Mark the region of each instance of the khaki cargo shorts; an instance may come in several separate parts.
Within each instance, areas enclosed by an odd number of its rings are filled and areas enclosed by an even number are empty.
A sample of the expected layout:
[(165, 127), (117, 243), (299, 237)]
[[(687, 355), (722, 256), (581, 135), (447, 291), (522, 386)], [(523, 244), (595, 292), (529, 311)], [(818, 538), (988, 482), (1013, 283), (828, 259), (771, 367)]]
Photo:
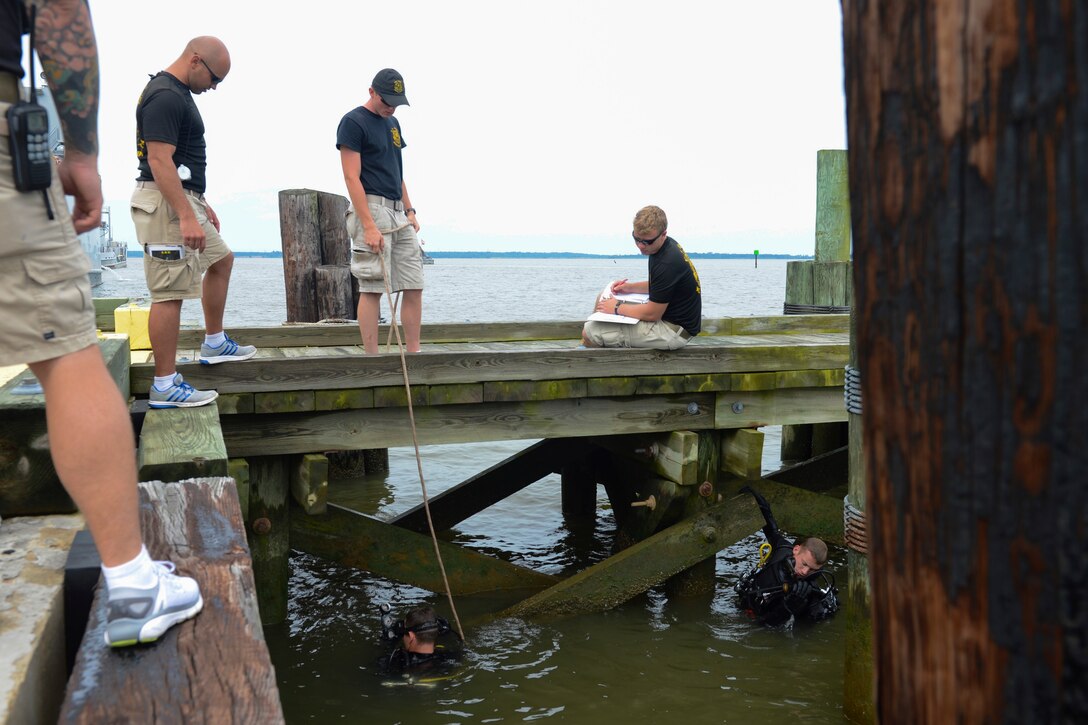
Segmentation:
[(586, 321), (583, 330), (584, 336), (596, 346), (610, 348), (622, 347), (631, 348), (648, 348), (664, 350), (673, 350), (683, 347), (688, 341), (681, 333), (682, 328), (661, 320), (651, 322), (642, 321), (632, 324), (593, 321)]
[[(397, 211), (376, 203), (368, 203), (369, 210), (384, 238), (384, 251), (385, 267), (390, 276), (390, 288), (392, 292), (423, 289), (422, 253), (416, 233), (403, 211)], [(354, 211), (350, 207), (346, 216), (347, 231), (352, 241), (351, 272), (357, 281), (359, 291), (365, 293), (385, 293), (380, 256), (370, 250), (364, 239), (364, 231)]]
[[(42, 192), (18, 192), (14, 185), (6, 122), (0, 124), (0, 366), (51, 360), (96, 344), (95, 315), (88, 276), (91, 266), (74, 231), (58, 175), (55, 171), (48, 194), (55, 218), (50, 221)], [(0, 102), (0, 120), (9, 105)]]
[[(203, 195), (186, 192), (186, 196), (206, 236), (206, 249), (199, 253), (183, 245), (179, 217), (151, 182), (138, 182), (131, 198), (131, 214), (138, 242), (144, 247), (144, 272), (152, 302), (201, 298), (203, 273), (211, 266), (232, 252), (208, 218), (207, 207)], [(149, 245), (182, 246), (184, 255), (179, 259), (167, 260), (151, 257)]]

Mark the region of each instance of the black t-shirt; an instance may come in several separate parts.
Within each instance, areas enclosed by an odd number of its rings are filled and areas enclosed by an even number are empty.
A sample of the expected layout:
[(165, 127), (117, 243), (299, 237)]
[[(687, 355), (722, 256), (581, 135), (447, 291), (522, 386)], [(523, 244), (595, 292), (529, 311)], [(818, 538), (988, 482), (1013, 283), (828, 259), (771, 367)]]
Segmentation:
[(23, 77), (24, 73), (21, 63), (22, 42), (21, 36), (29, 31), (28, 22), (25, 13), (25, 4), (20, 0), (0, 0), (0, 72), (6, 72), (14, 75), (18, 78)]
[(394, 200), (401, 200), (402, 194), (403, 167), (400, 150), (406, 146), (398, 121), (393, 117), (383, 118), (361, 106), (345, 114), (338, 127), (336, 137), (336, 148), (346, 147), (361, 154), (361, 168), (360, 179), (366, 192)]
[(137, 180), (154, 181), (148, 160), (146, 143), (150, 141), (161, 142), (175, 146), (173, 160), (175, 167), (184, 165), (191, 171), (191, 179), (181, 181), (184, 188), (203, 193), (206, 189), (206, 157), (205, 128), (200, 114), (188, 86), (168, 73), (160, 72), (151, 78), (139, 99), (136, 113), (137, 127), (137, 154), (140, 172)]
[(684, 327), (693, 336), (699, 333), (701, 326), (701, 289), (696, 269), (680, 245), (669, 236), (661, 248), (649, 258), (649, 298), (651, 302), (667, 304), (662, 320)]

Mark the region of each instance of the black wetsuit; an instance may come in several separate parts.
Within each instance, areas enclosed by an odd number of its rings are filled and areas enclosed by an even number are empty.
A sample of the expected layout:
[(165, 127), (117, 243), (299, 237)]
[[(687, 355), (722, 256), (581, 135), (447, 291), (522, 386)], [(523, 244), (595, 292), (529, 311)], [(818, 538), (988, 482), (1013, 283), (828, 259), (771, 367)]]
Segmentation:
[(764, 534), (772, 549), (770, 556), (763, 566), (743, 577), (736, 587), (739, 605), (752, 619), (769, 626), (778, 626), (794, 618), (799, 620), (818, 621), (828, 618), (838, 609), (839, 604), (833, 579), (829, 574), (819, 571), (799, 579), (794, 572), (793, 544), (779, 530), (768, 503), (758, 492), (745, 487), (755, 498), (765, 519)]
[(460, 661), (460, 653), (446, 650), (442, 646), (437, 646), (435, 652), (427, 654), (407, 651), (402, 648), (398, 648), (388, 655), (379, 658), (378, 663), (379, 671), (384, 675), (400, 675), (405, 674), (421, 677), (428, 677), (448, 675)]

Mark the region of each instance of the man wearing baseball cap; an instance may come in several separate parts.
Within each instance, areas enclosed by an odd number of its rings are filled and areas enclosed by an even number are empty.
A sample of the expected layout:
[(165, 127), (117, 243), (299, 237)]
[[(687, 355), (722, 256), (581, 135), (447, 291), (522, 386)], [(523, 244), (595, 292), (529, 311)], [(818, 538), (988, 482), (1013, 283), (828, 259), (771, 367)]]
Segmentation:
[(336, 140), (351, 206), (347, 216), (347, 228), (352, 241), (351, 270), (359, 289), (358, 321), (366, 355), (378, 353), (378, 326), (381, 297), (385, 290), (382, 267), (388, 274), (391, 292), (402, 292), (401, 315), (408, 352), (419, 352), (423, 280), (421, 252), (417, 236), (419, 225), (403, 178), (402, 149), (406, 146), (398, 121), (393, 117), (397, 107), (408, 104), (403, 77), (395, 69), (387, 68), (378, 72), (372, 81), (367, 102), (348, 112), (339, 123)]

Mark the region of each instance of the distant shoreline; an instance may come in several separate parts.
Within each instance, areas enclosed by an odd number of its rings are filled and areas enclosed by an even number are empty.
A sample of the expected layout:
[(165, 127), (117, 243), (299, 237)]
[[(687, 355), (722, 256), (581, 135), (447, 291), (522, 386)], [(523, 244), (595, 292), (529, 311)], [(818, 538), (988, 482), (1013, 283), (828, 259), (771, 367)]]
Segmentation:
[[(428, 251), (428, 255), (435, 259), (474, 259), (497, 258), (532, 259), (560, 258), (565, 259), (603, 259), (642, 258), (641, 254), (598, 254), (563, 252), (488, 252), (456, 251), (436, 252)], [(694, 252), (687, 255), (694, 259), (753, 259), (754, 255), (750, 253), (704, 253)], [(282, 252), (278, 251), (255, 252), (249, 251), (234, 251), (235, 257), (282, 258)], [(813, 260), (813, 255), (773, 254), (759, 254), (760, 259), (789, 260)], [(143, 251), (138, 248), (128, 250), (128, 256), (139, 257), (143, 256)]]

